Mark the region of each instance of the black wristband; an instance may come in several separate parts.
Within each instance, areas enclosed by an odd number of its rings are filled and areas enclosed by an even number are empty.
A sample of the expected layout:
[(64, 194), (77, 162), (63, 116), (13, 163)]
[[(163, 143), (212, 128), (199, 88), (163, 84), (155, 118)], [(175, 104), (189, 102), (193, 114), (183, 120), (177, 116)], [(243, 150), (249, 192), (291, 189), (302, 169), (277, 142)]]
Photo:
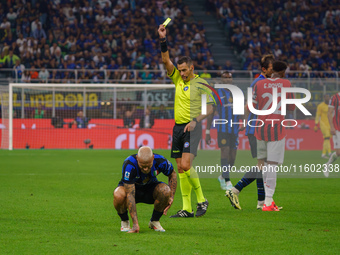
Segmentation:
[(167, 43), (165, 39), (164, 41), (163, 41), (160, 43), (161, 47), (161, 52), (165, 53), (166, 52), (168, 51), (167, 47)]
[(200, 122), (196, 119), (198, 118), (193, 118), (193, 122), (194, 120), (197, 124), (198, 123)]

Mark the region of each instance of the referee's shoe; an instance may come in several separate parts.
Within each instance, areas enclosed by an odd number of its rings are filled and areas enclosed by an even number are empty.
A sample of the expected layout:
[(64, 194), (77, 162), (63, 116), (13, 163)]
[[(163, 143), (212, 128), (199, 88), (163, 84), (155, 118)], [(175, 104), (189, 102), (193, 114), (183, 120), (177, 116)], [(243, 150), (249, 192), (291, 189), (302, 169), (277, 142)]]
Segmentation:
[(170, 216), (170, 218), (185, 218), (194, 217), (194, 213), (193, 212), (191, 213), (187, 212), (189, 211), (184, 210), (180, 210), (174, 215)]
[(197, 206), (196, 217), (200, 217), (204, 215), (206, 213), (209, 203), (207, 199), (206, 198), (205, 202), (198, 203)]

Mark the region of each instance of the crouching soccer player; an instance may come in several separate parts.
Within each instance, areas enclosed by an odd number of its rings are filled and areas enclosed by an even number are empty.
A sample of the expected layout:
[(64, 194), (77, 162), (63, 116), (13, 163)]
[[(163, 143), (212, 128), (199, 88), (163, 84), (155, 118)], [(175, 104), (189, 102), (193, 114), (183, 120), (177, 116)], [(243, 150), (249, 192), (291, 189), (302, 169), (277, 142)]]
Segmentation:
[[(167, 159), (160, 155), (153, 153), (150, 147), (144, 146), (139, 149), (137, 154), (129, 156), (123, 163), (122, 178), (114, 192), (114, 206), (118, 213), (121, 219), (121, 231), (132, 233), (139, 233), (139, 227), (136, 208), (136, 203), (154, 204), (154, 210), (148, 226), (156, 231), (165, 232), (159, 221), (164, 212), (165, 215), (172, 204), (177, 185), (177, 177), (172, 165)], [(157, 175), (161, 172), (168, 177), (168, 185), (157, 180)], [(133, 222), (133, 226), (131, 230), (127, 211), (128, 209)]]

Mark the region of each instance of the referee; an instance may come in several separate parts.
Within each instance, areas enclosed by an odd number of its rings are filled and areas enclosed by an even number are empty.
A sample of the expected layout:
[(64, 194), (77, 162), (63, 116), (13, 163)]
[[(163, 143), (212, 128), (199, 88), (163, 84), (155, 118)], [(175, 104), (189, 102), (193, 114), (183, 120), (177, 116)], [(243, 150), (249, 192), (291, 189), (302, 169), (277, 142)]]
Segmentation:
[(175, 102), (174, 106), (175, 116), (175, 125), (173, 129), (173, 133), (171, 153), (171, 157), (175, 158), (180, 179), (180, 185), (183, 203), (183, 208), (174, 215), (170, 216), (172, 218), (185, 217), (194, 217), (194, 213), (192, 209), (191, 200), (191, 190), (194, 189), (197, 197), (197, 210), (195, 216), (198, 217), (203, 216), (206, 212), (209, 204), (203, 194), (199, 179), (197, 174), (192, 166), (192, 162), (197, 154), (197, 148), (202, 136), (202, 132), (201, 121), (213, 112), (212, 99), (207, 96), (208, 105), (207, 106), (207, 115), (201, 115), (201, 100), (202, 94), (206, 94), (205, 90), (208, 89), (203, 85), (208, 83), (197, 75), (194, 74), (194, 68), (191, 58), (184, 56), (179, 58), (177, 62), (177, 69), (170, 59), (166, 39), (166, 30), (164, 25), (160, 25), (158, 29), (160, 40), (162, 61), (166, 68), (168, 75), (175, 85)]

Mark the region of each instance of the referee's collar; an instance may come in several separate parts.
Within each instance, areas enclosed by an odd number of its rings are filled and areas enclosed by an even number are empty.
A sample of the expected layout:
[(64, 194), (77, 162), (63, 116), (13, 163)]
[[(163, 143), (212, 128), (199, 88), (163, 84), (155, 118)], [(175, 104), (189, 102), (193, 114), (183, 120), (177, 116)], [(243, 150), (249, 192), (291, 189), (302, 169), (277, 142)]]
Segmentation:
[(194, 78), (189, 80), (190, 81), (184, 81), (184, 80), (182, 81), (186, 84), (197, 78), (199, 78), (199, 75), (195, 74), (194, 75), (195, 77)]

